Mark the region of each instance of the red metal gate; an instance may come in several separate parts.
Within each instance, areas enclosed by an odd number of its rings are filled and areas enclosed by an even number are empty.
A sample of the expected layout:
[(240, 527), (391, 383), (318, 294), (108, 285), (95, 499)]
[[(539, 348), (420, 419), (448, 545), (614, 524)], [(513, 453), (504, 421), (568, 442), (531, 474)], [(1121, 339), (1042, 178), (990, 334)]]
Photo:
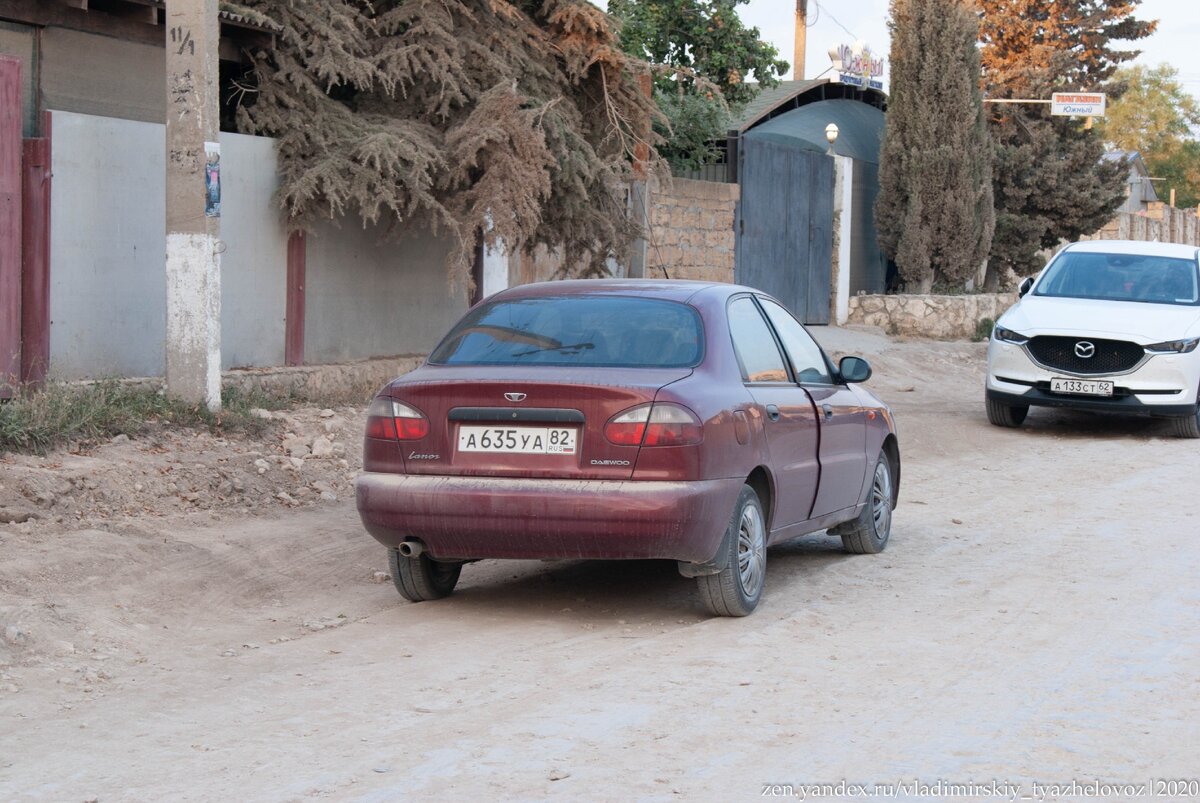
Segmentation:
[(42, 137), (23, 140), (22, 63), (17, 59), (0, 55), (0, 398), (10, 398), (20, 384), (40, 384), (45, 378), (49, 361), (50, 183), (51, 177), (50, 116), (45, 114), (41, 122)]

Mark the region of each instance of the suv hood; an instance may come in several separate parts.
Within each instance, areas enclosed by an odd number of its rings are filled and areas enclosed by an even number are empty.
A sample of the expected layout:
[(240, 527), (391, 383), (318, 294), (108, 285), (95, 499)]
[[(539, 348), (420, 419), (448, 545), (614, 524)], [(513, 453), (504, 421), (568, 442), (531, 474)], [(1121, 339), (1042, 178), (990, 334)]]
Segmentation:
[(998, 324), (1024, 335), (1057, 334), (1072, 336), (1085, 335), (1129, 340), (1144, 345), (1200, 335), (1200, 307), (1153, 303), (1125, 302), (1085, 299), (1043, 297), (1028, 295), (999, 319)]

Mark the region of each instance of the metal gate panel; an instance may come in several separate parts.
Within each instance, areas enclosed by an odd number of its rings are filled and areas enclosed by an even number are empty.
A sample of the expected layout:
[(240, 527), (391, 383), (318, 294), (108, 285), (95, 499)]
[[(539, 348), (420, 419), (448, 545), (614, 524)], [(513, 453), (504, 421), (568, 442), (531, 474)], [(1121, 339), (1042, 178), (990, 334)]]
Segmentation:
[(833, 158), (790, 143), (749, 136), (742, 141), (741, 190), (738, 227), (736, 281), (778, 297), (803, 323), (828, 324), (830, 320), (832, 242)]

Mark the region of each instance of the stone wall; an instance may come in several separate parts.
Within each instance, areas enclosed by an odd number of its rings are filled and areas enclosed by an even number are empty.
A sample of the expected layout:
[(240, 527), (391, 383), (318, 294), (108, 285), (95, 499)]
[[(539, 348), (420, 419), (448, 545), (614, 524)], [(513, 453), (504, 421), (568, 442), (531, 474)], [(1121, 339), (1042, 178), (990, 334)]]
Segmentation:
[(733, 282), (735, 257), (735, 209), (739, 196), (739, 186), (735, 184), (674, 178), (669, 182), (652, 188), (647, 239), (646, 277)]
[(1017, 294), (1013, 292), (996, 294), (938, 295), (858, 295), (850, 298), (848, 323), (870, 325), (880, 327), (890, 334), (941, 339), (967, 339), (975, 337), (980, 320), (988, 319), (994, 321), (1018, 300)]

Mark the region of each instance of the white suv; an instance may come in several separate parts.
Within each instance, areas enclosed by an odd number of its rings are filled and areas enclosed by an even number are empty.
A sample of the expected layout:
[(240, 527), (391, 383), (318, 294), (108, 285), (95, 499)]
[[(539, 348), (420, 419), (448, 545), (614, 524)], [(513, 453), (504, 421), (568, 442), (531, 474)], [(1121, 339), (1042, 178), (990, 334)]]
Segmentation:
[(998, 320), (989, 344), (986, 401), (988, 419), (997, 426), (1012, 427), (1022, 424), (1030, 406), (1052, 406), (1172, 417), (1179, 437), (1200, 438), (1200, 349), (1200, 250), (1193, 246), (1131, 241), (1093, 241), (1070, 244), (1059, 252), (1036, 279), (1026, 279), (1020, 287), (1021, 300)]

